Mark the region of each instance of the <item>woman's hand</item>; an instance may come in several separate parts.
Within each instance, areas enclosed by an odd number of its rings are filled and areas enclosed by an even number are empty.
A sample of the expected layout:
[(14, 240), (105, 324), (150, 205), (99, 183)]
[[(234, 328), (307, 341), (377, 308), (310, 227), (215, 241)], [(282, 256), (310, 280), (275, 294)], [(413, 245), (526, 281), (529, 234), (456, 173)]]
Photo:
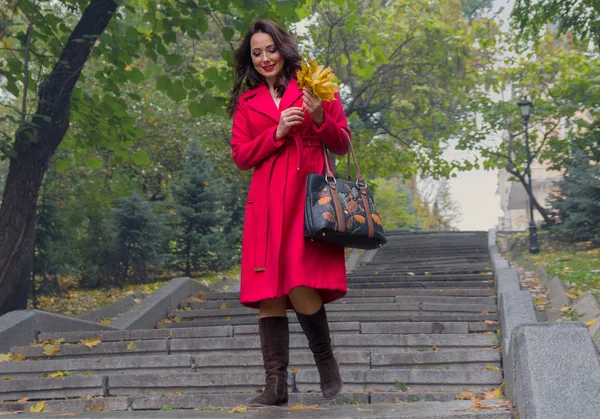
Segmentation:
[(280, 119), (275, 136), (277, 140), (281, 139), (287, 135), (292, 127), (298, 125), (302, 123), (304, 119), (304, 113), (301, 107), (291, 107), (281, 112)]
[(323, 124), (325, 118), (321, 99), (317, 97), (313, 96), (309, 90), (305, 89), (303, 93), (303, 101), (304, 99), (303, 107), (311, 116), (316, 125), (319, 126)]

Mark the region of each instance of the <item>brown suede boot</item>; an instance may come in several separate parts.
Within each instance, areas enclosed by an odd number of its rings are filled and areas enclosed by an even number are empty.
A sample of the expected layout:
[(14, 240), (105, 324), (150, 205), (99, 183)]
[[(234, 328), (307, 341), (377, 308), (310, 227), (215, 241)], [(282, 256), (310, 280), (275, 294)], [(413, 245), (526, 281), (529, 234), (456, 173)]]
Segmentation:
[(287, 317), (266, 317), (259, 319), (259, 329), (262, 352), (266, 376), (266, 385), (262, 394), (250, 401), (250, 407), (276, 406), (288, 403), (288, 372), (287, 370), (289, 362), (289, 326)]
[(296, 312), (298, 320), (309, 342), (309, 346), (313, 354), (319, 372), (321, 388), (323, 395), (326, 399), (332, 399), (341, 391), (342, 383), (338, 366), (332, 350), (330, 333), (325, 309), (323, 305), (317, 312), (311, 315), (306, 315)]

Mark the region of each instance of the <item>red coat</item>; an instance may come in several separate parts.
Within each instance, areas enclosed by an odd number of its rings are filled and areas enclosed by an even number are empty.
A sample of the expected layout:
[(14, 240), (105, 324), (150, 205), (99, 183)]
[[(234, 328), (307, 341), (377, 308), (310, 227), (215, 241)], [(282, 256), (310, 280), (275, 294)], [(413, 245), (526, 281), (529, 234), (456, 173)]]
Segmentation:
[[(233, 120), (231, 145), (233, 160), (241, 170), (254, 169), (246, 206), (242, 246), (241, 287), (240, 300), (246, 307), (259, 308), (260, 300), (286, 296), (293, 287), (305, 286), (317, 289), (324, 303), (343, 297), (347, 292), (344, 251), (342, 247), (304, 239), (304, 218), (305, 184), (308, 174), (312, 172), (322, 173), (324, 165), (322, 141), (332, 153), (343, 155), (347, 152), (348, 142), (343, 130), (349, 132), (340, 97), (336, 93), (336, 100), (322, 103), (326, 119), (320, 127), (316, 127), (307, 111), (303, 123), (292, 128), (289, 135), (279, 140), (274, 139), (281, 111), (293, 106), (302, 107), (303, 96), (296, 79), (289, 82), (278, 109), (265, 83), (240, 96)], [(287, 305), (292, 308), (288, 298)]]

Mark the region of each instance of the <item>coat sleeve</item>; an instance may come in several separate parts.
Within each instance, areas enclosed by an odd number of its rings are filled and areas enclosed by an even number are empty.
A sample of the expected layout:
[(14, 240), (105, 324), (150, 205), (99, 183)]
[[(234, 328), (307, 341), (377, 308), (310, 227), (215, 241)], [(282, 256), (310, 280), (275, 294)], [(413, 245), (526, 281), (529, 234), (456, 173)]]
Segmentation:
[(313, 122), (313, 129), (318, 136), (324, 141), (328, 149), (333, 153), (339, 155), (343, 155), (347, 153), (348, 149), (348, 138), (342, 130), (344, 130), (350, 135), (346, 117), (339, 94), (335, 93), (335, 100), (327, 101), (323, 101), (323, 109), (325, 118), (323, 124), (319, 127)]
[(271, 155), (278, 151), (280, 147), (284, 144), (284, 139), (276, 140), (275, 136), (277, 125), (272, 126), (257, 136), (253, 137), (250, 130), (250, 122), (247, 116), (247, 107), (246, 103), (240, 102), (234, 116), (233, 120), (231, 144), (233, 160), (239, 169), (244, 170), (248, 170), (254, 168)]

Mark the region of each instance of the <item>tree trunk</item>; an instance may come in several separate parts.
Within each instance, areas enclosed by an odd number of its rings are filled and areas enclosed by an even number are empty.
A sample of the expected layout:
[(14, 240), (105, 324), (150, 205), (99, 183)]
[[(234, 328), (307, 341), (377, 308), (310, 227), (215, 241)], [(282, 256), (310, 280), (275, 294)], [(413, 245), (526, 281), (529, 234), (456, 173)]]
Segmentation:
[(104, 31), (117, 8), (117, 4), (111, 0), (92, 0), (86, 9), (77, 25), (71, 34), (59, 59), (52, 72), (40, 87), (38, 107), (30, 125), (22, 127), (17, 131), (14, 148), (18, 156), (11, 159), (0, 214), (0, 315), (16, 309), (26, 309), (35, 240), (36, 214), (37, 199), (42, 181), (49, 162), (68, 129), (71, 94), (85, 63), (96, 40)]

